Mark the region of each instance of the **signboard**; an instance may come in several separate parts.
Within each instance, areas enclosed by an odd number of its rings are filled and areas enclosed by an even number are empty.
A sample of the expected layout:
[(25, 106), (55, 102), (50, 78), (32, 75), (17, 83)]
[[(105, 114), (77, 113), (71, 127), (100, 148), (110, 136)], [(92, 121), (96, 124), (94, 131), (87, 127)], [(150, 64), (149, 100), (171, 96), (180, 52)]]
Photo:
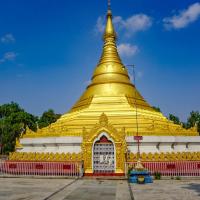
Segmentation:
[(136, 141), (140, 140), (143, 140), (143, 136), (134, 136), (134, 140), (138, 140)]

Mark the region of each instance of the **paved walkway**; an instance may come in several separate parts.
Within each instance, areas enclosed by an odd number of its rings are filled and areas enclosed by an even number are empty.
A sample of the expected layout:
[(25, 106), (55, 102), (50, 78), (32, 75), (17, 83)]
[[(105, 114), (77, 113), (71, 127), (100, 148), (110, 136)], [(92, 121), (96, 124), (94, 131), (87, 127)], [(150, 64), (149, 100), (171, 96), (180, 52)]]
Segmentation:
[(158, 200), (200, 200), (200, 180), (157, 180), (152, 184), (140, 185), (136, 184), (136, 185), (131, 184), (132, 189), (134, 197), (134, 200), (151, 200), (149, 199)]
[(200, 180), (164, 180), (156, 181), (152, 184), (145, 185), (131, 184), (130, 188), (126, 180), (100, 180), (82, 179), (78, 180), (72, 179), (53, 179), (21, 178), (0, 178), (0, 200), (132, 200), (131, 197), (130, 189), (133, 191), (134, 200), (151, 200), (149, 199), (158, 200), (200, 200)]
[(64, 185), (69, 183), (73, 181), (74, 180), (64, 179), (37, 179), (17, 178), (0, 178), (0, 200), (41, 200), (52, 194), (54, 192), (64, 186)]
[(34, 179), (22, 178), (0, 178), (0, 200), (131, 200), (129, 191), (127, 181), (123, 180), (87, 180), (83, 179), (79, 180), (69, 179), (40, 179), (32, 178)]
[[(58, 195), (53, 196), (52, 200), (57, 199), (62, 199), (63, 196), (65, 196), (64, 200), (116, 200), (114, 199), (121, 200), (131, 200), (129, 192), (126, 181), (121, 181), (101, 180), (79, 180), (78, 182), (70, 187), (65, 189), (60, 193), (56, 194)], [(73, 190), (68, 194), (66, 196), (66, 192), (69, 192), (69, 190)]]

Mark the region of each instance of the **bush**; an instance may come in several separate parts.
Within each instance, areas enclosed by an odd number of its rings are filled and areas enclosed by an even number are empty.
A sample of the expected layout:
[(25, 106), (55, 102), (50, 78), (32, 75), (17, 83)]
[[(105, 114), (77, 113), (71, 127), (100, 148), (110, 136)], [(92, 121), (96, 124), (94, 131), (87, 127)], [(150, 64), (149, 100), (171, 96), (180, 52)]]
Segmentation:
[(154, 173), (154, 177), (156, 180), (160, 180), (161, 178), (161, 173), (160, 172), (156, 172)]
[(130, 175), (130, 173), (134, 168), (132, 166), (128, 168), (128, 175)]
[(181, 178), (182, 177), (178, 176), (174, 179), (179, 180), (181, 180)]

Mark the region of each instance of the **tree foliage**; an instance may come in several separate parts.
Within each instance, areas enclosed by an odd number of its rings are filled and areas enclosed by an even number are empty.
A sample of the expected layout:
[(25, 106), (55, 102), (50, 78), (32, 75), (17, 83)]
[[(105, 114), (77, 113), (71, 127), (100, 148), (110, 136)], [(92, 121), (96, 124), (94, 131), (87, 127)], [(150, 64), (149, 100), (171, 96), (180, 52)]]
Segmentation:
[(44, 112), (38, 121), (38, 124), (39, 128), (42, 128), (47, 126), (51, 124), (52, 123), (56, 122), (58, 118), (60, 118), (61, 115), (59, 114), (55, 114), (53, 110), (52, 109), (48, 109), (50, 110)]
[(187, 127), (185, 128), (190, 128), (195, 126), (196, 124), (198, 132), (200, 133), (200, 115), (199, 111), (192, 111), (191, 113), (190, 111), (190, 116), (188, 117), (187, 122), (185, 126)]
[(17, 138), (21, 137), (19, 136), (24, 133), (27, 126), (32, 130), (35, 131), (37, 128), (36, 124), (37, 118), (31, 114), (28, 113), (23, 110), (17, 103), (12, 102), (9, 104), (5, 104), (0, 106), (0, 137), (1, 149), (2, 153), (7, 153), (14, 150), (16, 138)]
[[(178, 124), (183, 126), (184, 128), (188, 129), (192, 127), (197, 126), (197, 130), (199, 133), (200, 136), (200, 112), (198, 111), (193, 111), (191, 112), (190, 113), (190, 114), (186, 122), (184, 122), (180, 121), (179, 117), (176, 116), (172, 114), (169, 114), (168, 119), (174, 122), (174, 124)], [(158, 107), (153, 106), (152, 108), (156, 111), (159, 112), (161, 112), (160, 108)]]
[(21, 135), (25, 133), (26, 127), (34, 131), (38, 130), (37, 129), (37, 125), (40, 128), (42, 128), (49, 125), (57, 120), (60, 116), (59, 114), (55, 114), (53, 110), (51, 109), (43, 113), (43, 115), (39, 118), (29, 113), (28, 113), (17, 104), (18, 103), (11, 102), (10, 104), (6, 104), (0, 105), (0, 139), (1, 153), (7, 154), (8, 153), (14, 151), (16, 139), (20, 137)]
[(176, 116), (172, 114), (169, 114), (169, 115), (168, 119), (174, 122), (174, 124), (181, 124), (179, 117)]
[(158, 112), (161, 112), (161, 109), (159, 107), (153, 106), (152, 107), (153, 109)]

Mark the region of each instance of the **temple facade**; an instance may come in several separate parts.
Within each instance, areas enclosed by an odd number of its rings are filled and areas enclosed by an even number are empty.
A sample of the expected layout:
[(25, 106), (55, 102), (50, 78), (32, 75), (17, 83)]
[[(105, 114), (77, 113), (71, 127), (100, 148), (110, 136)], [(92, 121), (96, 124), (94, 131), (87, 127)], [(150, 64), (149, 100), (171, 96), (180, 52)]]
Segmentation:
[(25, 133), (16, 144), (16, 152), (10, 154), (10, 160), (43, 161), (84, 161), (84, 172), (87, 174), (112, 172), (118, 174), (123, 174), (125, 170), (125, 161), (135, 161), (137, 158), (138, 146), (134, 136), (142, 136), (140, 143), (140, 157), (141, 161), (200, 160), (200, 137), (196, 126), (189, 129), (185, 129), (180, 125), (175, 124), (166, 118), (162, 113), (157, 111), (148, 104), (131, 81), (126, 68), (123, 64), (117, 51), (116, 40), (116, 34), (112, 22), (112, 14), (109, 7), (107, 14), (107, 20), (105, 30), (103, 37), (104, 42), (102, 54), (92, 76), (90, 83), (78, 101), (73, 106), (70, 111), (60, 117), (56, 122), (45, 128), (39, 129), (35, 132), (27, 129)]

